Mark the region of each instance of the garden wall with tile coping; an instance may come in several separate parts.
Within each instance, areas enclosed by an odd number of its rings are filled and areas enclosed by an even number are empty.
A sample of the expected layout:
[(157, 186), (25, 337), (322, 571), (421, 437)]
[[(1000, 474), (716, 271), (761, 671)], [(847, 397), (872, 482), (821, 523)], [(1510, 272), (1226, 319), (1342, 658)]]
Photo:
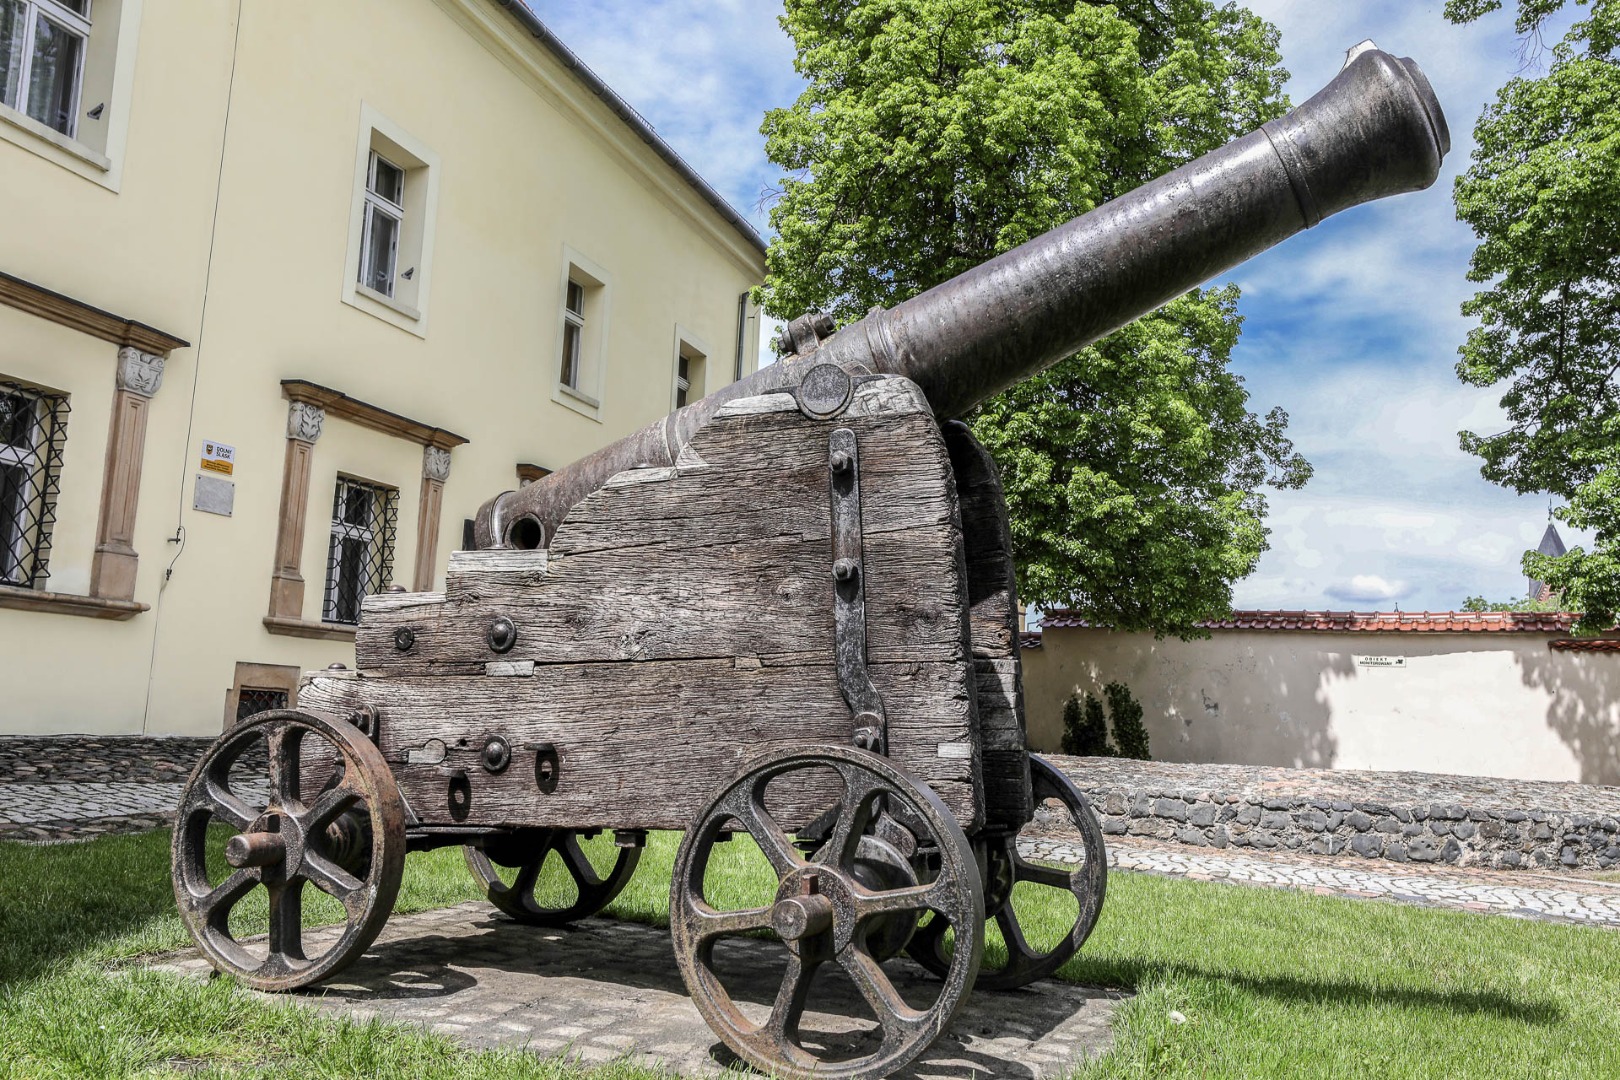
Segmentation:
[[(1416, 773), (1187, 764), (1053, 756), (1048, 758), (1073, 779), (1091, 802), (1107, 835), (1136, 836), (1203, 847), (1296, 851), (1310, 854), (1512, 869), (1595, 871), (1620, 867), (1620, 787)], [(1043, 812), (1040, 819), (1055, 826), (1061, 823)]]

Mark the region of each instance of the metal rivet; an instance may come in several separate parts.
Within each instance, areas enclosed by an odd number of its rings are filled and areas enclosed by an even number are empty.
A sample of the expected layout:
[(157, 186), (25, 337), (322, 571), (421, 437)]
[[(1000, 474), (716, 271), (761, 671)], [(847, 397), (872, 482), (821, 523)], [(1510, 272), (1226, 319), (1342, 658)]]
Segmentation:
[(346, 665), (341, 662), (336, 662), (329, 665), (327, 670), (336, 671), (340, 671), (347, 670)]
[(853, 458), (849, 453), (842, 451), (832, 453), (830, 461), (831, 469), (836, 473), (845, 473), (851, 470), (854, 464)]
[(842, 558), (835, 562), (833, 572), (835, 579), (840, 582), (847, 582), (853, 580), (858, 572), (858, 566), (854, 559)]
[(398, 628), (394, 635), (394, 641), (397, 651), (409, 651), (415, 643), (415, 635), (413, 630), (409, 628)]
[(482, 763), (487, 772), (494, 774), (499, 774), (507, 768), (511, 759), (511, 750), (505, 739), (499, 736), (491, 736), (486, 742), (482, 751)]
[(514, 647), (517, 639), (517, 634), (515, 626), (509, 618), (502, 616), (496, 618), (491, 624), (488, 636), (490, 648), (497, 653), (506, 653)]

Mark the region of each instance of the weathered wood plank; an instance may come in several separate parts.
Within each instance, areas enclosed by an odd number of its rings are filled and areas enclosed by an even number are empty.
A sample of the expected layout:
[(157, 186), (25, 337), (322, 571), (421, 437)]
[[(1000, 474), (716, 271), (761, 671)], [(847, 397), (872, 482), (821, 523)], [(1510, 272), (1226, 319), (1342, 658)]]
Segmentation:
[[(473, 789), (470, 824), (605, 825), (627, 828), (682, 828), (744, 761), (770, 749), (818, 742), (848, 745), (852, 724), (829, 657), (821, 666), (753, 667), (732, 659), (547, 666), (531, 678), (357, 676), (353, 673), (312, 673), (300, 691), (301, 706), (347, 713), (364, 701), (379, 710), (380, 745), (415, 812), (427, 823), (453, 824), (446, 797), (452, 769), (465, 770)], [(891, 757), (931, 786), (967, 829), (978, 825), (977, 760), (970, 727), (971, 707), (953, 663), (874, 664), (871, 675), (886, 703)], [(515, 750), (551, 742), (560, 758), (560, 780), (553, 794), (542, 794), (533, 782), (533, 751), (518, 754), (512, 769), (491, 777), (479, 764), (479, 752), (490, 735), (501, 735)], [(408, 756), (436, 738), (446, 744), (446, 758), (437, 765), (410, 765)]]
[(970, 629), (983, 746), (988, 824), (1004, 827), (1020, 827), (1033, 816), (1033, 798), (1027, 761), (1023, 756), (1026, 746), (1024, 704), (1017, 643), (1019, 629), (1011, 538), (1004, 493), (993, 459), (963, 423), (950, 421), (942, 429), (955, 477), (963, 532)]
[[(516, 588), (505, 575), (493, 585), (461, 578), (458, 595), (448, 603), (368, 609), (356, 638), (357, 664), (368, 672), (467, 673), (494, 659), (530, 659), (542, 664), (614, 660), (692, 658), (728, 655), (787, 656), (808, 652), (833, 653), (833, 595), (831, 539), (779, 539), (685, 549), (663, 545), (624, 551), (597, 551), (555, 559), (545, 582), (534, 588)], [(939, 571), (954, 556), (955, 530), (947, 524), (866, 537), (868, 656), (874, 663), (912, 659), (949, 661), (961, 653), (960, 613), (963, 600), (958, 577)], [(492, 652), (487, 628), (498, 615), (514, 621), (518, 643), (503, 657)], [(395, 631), (410, 628), (415, 643), (407, 652), (396, 648)]]

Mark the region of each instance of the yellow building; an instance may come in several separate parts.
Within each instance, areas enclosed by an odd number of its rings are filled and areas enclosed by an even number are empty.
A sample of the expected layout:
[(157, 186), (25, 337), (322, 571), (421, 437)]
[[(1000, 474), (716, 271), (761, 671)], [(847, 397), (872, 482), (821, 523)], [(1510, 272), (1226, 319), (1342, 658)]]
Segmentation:
[(756, 367), (757, 316), (744, 297), (764, 277), (763, 245), (750, 227), (516, 0), (0, 0), (0, 568), (0, 733), (213, 733), (235, 716), (293, 696), (298, 671), (351, 661), (360, 598), (393, 585), (433, 590), (481, 502), (635, 429)]

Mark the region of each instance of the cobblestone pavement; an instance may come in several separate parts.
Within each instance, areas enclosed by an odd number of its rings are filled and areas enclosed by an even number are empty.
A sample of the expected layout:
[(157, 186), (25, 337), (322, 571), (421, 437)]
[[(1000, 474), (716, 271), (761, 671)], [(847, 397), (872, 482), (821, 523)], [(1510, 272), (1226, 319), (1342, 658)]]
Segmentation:
[[(0, 840), (51, 842), (82, 840), (113, 833), (139, 832), (166, 826), (171, 821), (185, 781), (211, 740), (202, 738), (125, 736), (91, 737), (0, 736)], [(241, 784), (247, 792), (262, 790), (262, 785)]]
[[(475, 1047), (511, 1046), (596, 1063), (625, 1058), (688, 1075), (720, 1075), (736, 1062), (709, 1029), (687, 996), (666, 930), (596, 918), (559, 931), (525, 927), (493, 914), (485, 903), (465, 903), (453, 908), (392, 919), (371, 951), (328, 983), (297, 998), (315, 1008), (351, 1017), (419, 1024)], [(999, 1077), (1026, 1080), (1064, 1075), (1079, 1057), (1100, 1055), (1110, 1044), (1110, 1018), (1125, 992), (1090, 989), (1049, 980), (1016, 992), (972, 994), (952, 1027), (903, 1078)], [(729, 989), (756, 1021), (764, 1018), (781, 982), (781, 945), (755, 939), (726, 939), (716, 950)], [(807, 1040), (862, 1046), (849, 1016), (863, 1014), (856, 990), (840, 978), (817, 981), (801, 1028)], [(894, 960), (884, 966), (907, 1001), (925, 1005), (939, 985), (908, 960)], [(193, 951), (160, 959), (154, 967), (203, 979), (212, 969)]]
[[(1113, 869), (1350, 897), (1385, 900), (1550, 921), (1620, 927), (1620, 884), (1557, 875), (1426, 867), (1422, 873), (1405, 872), (1383, 864), (1346, 865), (1343, 859), (1317, 858), (1297, 853), (1236, 853), (1147, 844), (1112, 836), (1108, 841), (1109, 863)], [(1019, 848), (1029, 858), (1072, 863), (1084, 861), (1077, 837), (1072, 841), (1059, 834), (1025, 836)]]

